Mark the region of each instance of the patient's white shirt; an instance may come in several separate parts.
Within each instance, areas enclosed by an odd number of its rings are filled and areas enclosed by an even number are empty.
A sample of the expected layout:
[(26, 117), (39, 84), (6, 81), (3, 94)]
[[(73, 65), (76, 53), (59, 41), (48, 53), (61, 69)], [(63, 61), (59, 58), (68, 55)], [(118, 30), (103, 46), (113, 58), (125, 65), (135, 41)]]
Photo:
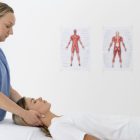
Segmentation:
[(53, 140), (83, 140), (86, 133), (94, 136), (102, 140), (140, 140), (140, 118), (134, 118), (118, 116), (110, 116), (96, 115), (88, 113), (89, 114), (81, 113), (71, 114), (55, 118), (52, 119), (51, 124), (49, 127), (49, 130), (53, 138)]

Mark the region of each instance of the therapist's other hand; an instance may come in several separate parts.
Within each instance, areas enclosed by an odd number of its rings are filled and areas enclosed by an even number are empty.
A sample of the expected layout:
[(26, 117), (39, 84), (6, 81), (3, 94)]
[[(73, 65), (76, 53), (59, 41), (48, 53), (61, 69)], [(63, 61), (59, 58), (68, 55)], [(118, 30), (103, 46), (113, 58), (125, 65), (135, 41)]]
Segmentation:
[(43, 116), (38, 112), (33, 110), (25, 110), (24, 115), (22, 116), (24, 120), (28, 125), (35, 126), (42, 126), (43, 124), (41, 120), (39, 119)]

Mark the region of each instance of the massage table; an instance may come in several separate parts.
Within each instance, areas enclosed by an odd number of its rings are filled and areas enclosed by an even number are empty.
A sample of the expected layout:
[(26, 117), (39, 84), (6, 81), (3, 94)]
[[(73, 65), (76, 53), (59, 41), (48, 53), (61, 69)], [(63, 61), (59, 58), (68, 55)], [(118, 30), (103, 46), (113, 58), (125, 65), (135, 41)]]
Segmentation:
[(52, 140), (52, 139), (46, 136), (45, 135), (40, 129), (41, 128), (33, 127), (23, 126), (19, 126), (13, 123), (13, 122), (11, 118), (6, 118), (5, 120), (1, 121), (0, 122), (0, 140)]

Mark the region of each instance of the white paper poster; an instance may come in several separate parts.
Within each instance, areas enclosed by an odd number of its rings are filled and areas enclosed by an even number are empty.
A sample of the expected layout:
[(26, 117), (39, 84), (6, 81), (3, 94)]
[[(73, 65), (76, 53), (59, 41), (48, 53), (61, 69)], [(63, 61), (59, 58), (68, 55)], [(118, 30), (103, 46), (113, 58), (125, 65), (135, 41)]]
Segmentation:
[(61, 54), (62, 68), (68, 70), (88, 70), (89, 68), (89, 30), (84, 28), (72, 28), (68, 29), (62, 29), (61, 32)]
[(128, 28), (121, 27), (117, 28), (104, 28), (103, 43), (103, 54), (104, 68), (107, 69), (119, 69), (117, 70), (131, 69), (132, 67), (132, 28)]

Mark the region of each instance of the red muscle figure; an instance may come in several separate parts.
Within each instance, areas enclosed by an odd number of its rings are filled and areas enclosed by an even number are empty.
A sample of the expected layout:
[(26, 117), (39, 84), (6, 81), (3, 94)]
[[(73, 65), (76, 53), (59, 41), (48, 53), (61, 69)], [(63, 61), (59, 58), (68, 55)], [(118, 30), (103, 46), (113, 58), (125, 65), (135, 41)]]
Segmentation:
[(113, 57), (112, 62), (112, 67), (114, 67), (114, 64), (117, 53), (118, 53), (120, 65), (120, 67), (122, 67), (122, 63), (121, 52), (121, 42), (126, 52), (126, 48), (125, 45), (123, 41), (123, 39), (119, 34), (119, 32), (116, 32), (116, 35), (112, 38), (112, 42), (111, 42), (109, 47), (108, 50), (109, 52), (111, 47), (112, 47), (113, 43), (114, 43)]
[(77, 35), (77, 31), (75, 28), (74, 33), (70, 38), (70, 42), (69, 40), (68, 44), (66, 48), (68, 48), (72, 40), (71, 54), (71, 61), (70, 66), (72, 66), (73, 59), (74, 55), (75, 50), (76, 51), (78, 62), (80, 67), (81, 64), (80, 63), (79, 48), (78, 43), (79, 41), (83, 49), (84, 47), (80, 39), (80, 37), (81, 36)]

